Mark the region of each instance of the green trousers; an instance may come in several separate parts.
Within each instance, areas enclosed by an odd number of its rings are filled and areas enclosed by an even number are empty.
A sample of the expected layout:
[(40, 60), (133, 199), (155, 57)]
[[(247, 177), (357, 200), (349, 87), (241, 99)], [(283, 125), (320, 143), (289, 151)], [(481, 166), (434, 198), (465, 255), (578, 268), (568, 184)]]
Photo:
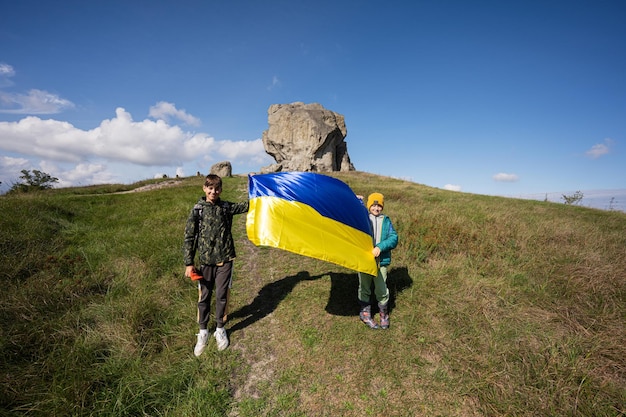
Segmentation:
[(361, 302), (369, 304), (371, 297), (371, 292), (372, 284), (374, 284), (374, 291), (377, 302), (381, 305), (386, 305), (389, 300), (389, 292), (386, 285), (387, 273), (387, 266), (379, 266), (377, 277), (375, 276), (359, 272), (358, 274), (359, 278), (358, 298)]

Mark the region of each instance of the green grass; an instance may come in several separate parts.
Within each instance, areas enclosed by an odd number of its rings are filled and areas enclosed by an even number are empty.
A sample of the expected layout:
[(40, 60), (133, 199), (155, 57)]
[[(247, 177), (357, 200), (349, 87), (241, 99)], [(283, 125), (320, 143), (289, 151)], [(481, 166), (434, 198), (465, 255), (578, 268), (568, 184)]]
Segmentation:
[[(195, 200), (201, 195), (202, 178), (184, 178), (174, 187), (135, 193), (122, 193), (149, 183), (70, 188), (0, 198), (0, 278), (4, 287), (0, 299), (0, 415), (191, 416), (618, 416), (626, 414), (626, 214), (551, 203), (456, 193), (360, 172), (334, 173), (360, 195), (378, 191), (385, 194), (385, 212), (391, 216), (401, 241), (394, 254), (388, 283), (392, 294), (391, 329), (373, 332), (359, 322), (356, 298), (357, 276), (352, 270), (275, 249), (254, 247), (245, 237), (245, 215), (237, 217), (233, 228), (238, 250), (228, 323), (232, 347), (217, 353), (214, 341), (200, 358), (194, 358), (196, 288), (183, 274), (181, 243), (184, 223)], [(239, 201), (246, 198), (246, 178), (224, 178), (224, 199)]]

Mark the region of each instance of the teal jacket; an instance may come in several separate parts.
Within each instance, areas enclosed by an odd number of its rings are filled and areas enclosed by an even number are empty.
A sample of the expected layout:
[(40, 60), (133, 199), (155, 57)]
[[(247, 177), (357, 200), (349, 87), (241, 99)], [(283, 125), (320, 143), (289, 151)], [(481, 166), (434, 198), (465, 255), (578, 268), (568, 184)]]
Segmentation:
[[(391, 262), (391, 251), (397, 247), (398, 241), (398, 236), (389, 217), (383, 214), (378, 217), (383, 217), (380, 242), (374, 245), (380, 248), (381, 252), (378, 259), (380, 266), (388, 266)], [(375, 236), (373, 230), (371, 235)]]

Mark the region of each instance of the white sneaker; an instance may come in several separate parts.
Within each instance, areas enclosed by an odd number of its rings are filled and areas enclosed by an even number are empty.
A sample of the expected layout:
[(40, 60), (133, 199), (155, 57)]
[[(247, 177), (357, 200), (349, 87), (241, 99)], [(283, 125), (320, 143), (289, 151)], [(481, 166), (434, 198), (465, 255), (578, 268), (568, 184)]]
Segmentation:
[(225, 328), (217, 328), (214, 334), (215, 338), (216, 338), (217, 346), (218, 350), (221, 351), (225, 349), (229, 346), (229, 342), (227, 334)]
[(201, 332), (197, 334), (197, 342), (194, 349), (194, 354), (197, 358), (198, 357), (202, 354), (206, 347), (208, 339), (208, 331), (203, 331), (205, 332), (199, 331)]

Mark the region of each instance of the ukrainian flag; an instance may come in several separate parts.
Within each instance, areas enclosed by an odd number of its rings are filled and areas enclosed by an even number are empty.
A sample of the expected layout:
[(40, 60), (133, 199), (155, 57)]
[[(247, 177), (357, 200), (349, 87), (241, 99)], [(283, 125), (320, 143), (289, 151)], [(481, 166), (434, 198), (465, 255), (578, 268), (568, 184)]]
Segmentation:
[(353, 270), (377, 276), (377, 265), (372, 253), (373, 243), (367, 210), (349, 187), (341, 181), (329, 176), (308, 172), (281, 172), (275, 173), (249, 176), (249, 196), (250, 204), (246, 224), (248, 238), (256, 245), (274, 247), (302, 255), (337, 264)]

